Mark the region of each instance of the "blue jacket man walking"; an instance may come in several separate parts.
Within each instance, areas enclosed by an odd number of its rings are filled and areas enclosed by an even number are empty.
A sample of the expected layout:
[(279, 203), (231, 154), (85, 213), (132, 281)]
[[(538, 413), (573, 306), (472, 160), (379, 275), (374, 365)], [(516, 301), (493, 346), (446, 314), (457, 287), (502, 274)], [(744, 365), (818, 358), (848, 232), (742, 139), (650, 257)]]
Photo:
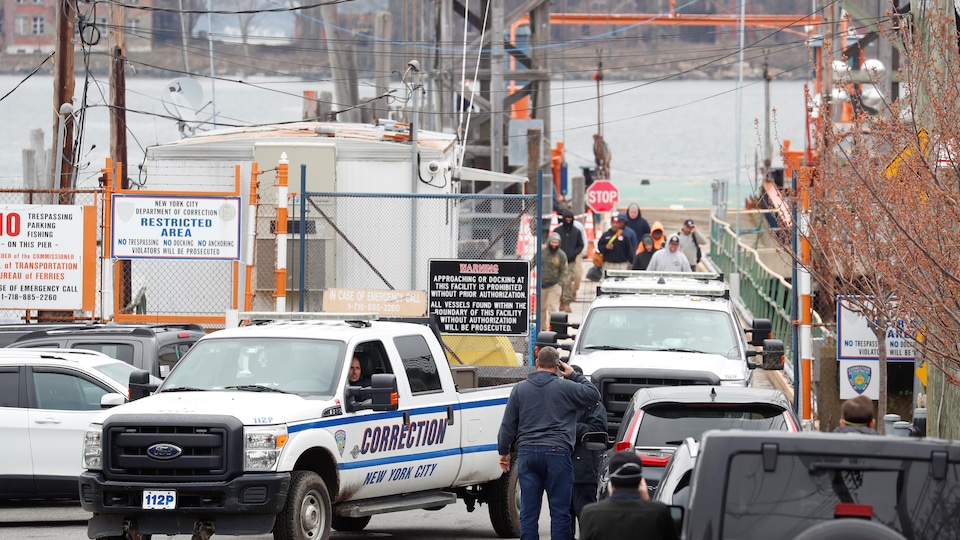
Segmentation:
[(536, 371), (514, 387), (508, 400), (498, 436), (498, 450), (502, 470), (506, 473), (510, 470), (512, 447), (516, 447), (518, 459), (518, 480), (521, 490), (520, 513), (521, 540), (535, 540), (539, 538), (538, 524), (543, 494), (546, 490), (551, 517), (551, 540), (569, 540), (571, 527), (570, 512), (574, 475), (571, 457), (576, 438), (576, 423), (578, 412), (597, 402), (600, 396), (596, 387), (585, 377), (575, 371), (570, 365), (560, 362), (557, 350), (552, 347), (542, 347), (536, 361)]

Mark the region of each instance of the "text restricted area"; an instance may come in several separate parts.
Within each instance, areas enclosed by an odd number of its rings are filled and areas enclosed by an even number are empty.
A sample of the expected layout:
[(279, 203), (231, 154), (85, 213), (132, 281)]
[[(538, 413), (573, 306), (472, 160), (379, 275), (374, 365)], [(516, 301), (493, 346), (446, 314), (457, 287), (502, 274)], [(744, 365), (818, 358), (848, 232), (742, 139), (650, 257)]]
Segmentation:
[(430, 260), (429, 312), (438, 322), (441, 333), (464, 334), (528, 335), (529, 307), (528, 289), (529, 265), (528, 261), (502, 260)]
[(238, 260), (240, 256), (240, 197), (210, 197), (122, 195), (114, 195), (113, 200), (112, 225), (112, 257), (124, 259), (145, 258)]

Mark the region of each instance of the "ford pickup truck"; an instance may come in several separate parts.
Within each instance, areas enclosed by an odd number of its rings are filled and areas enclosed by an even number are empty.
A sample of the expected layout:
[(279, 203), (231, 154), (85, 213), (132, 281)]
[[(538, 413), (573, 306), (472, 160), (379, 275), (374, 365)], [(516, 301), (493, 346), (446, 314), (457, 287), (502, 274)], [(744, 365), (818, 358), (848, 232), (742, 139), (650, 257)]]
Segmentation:
[[(754, 368), (782, 370), (783, 346), (782, 341), (769, 339), (771, 324), (767, 319), (754, 319), (751, 330), (745, 330), (740, 323), (722, 276), (718, 274), (633, 271), (608, 271), (576, 334), (568, 362), (579, 366), (598, 388), (608, 415), (608, 428), (611, 435), (616, 434), (628, 403), (636, 391), (643, 387), (693, 385), (749, 386)], [(551, 321), (552, 328), (562, 336), (567, 332), (565, 324), (554, 314)], [(754, 363), (749, 359), (762, 353), (763, 363)], [(751, 332), (751, 340), (746, 341), (746, 332)], [(541, 337), (538, 341), (550, 343), (549, 339)], [(762, 352), (748, 346), (762, 347)]]
[[(375, 316), (292, 313), (243, 313), (246, 325), (209, 334), (193, 345), (154, 394), (103, 413), (94, 419), (85, 435), (80, 490), (82, 508), (94, 513), (88, 524), (88, 537), (139, 540), (154, 534), (237, 535), (270, 533), (280, 540), (328, 539), (332, 531), (362, 531), (374, 514), (424, 508), (436, 509), (463, 499), (472, 511), (477, 502), (487, 503), (493, 528), (502, 537), (519, 535), (515, 468), (507, 475), (499, 469), (496, 438), (511, 386), (459, 389), (436, 336), (425, 324), (379, 321)], [(360, 361), (361, 377), (354, 383), (347, 381), (352, 359)]]

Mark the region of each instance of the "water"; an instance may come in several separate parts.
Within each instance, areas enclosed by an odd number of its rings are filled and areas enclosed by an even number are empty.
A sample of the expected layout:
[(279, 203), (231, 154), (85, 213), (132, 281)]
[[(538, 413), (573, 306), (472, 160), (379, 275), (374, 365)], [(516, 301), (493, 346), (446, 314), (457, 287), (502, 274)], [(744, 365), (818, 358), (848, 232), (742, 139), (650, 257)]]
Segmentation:
[[(730, 181), (730, 199), (736, 197), (735, 81), (663, 81), (650, 84), (636, 81), (606, 81), (602, 87), (603, 133), (612, 152), (611, 177), (620, 190), (622, 207), (634, 201), (647, 208), (680, 205), (690, 208), (710, 206), (711, 199), (710, 183), (716, 178)], [(246, 79), (246, 83), (216, 82), (217, 116), (220, 125), (242, 125), (299, 120), (301, 112), (301, 97), (303, 90), (330, 90), (329, 84), (291, 79)], [(46, 147), (53, 146), (53, 78), (34, 76), (0, 103), (0, 120), (6, 129), (0, 134), (0, 187), (20, 187), (22, 182), (21, 149), (28, 147), (30, 129), (44, 129)], [(554, 81), (551, 116), (554, 141), (565, 141), (570, 176), (580, 174), (579, 165), (593, 165), (592, 136), (597, 130), (597, 90), (594, 81)], [(179, 132), (158, 97), (167, 79), (127, 77), (128, 160), (135, 166), (141, 160), (147, 146), (178, 140)], [(94, 188), (109, 149), (108, 98), (106, 80), (91, 81), (78, 183), (79, 187)], [(753, 171), (764, 134), (764, 91), (762, 82), (746, 80), (742, 89), (741, 158), (741, 198), (753, 191), (756, 181)], [(780, 140), (790, 139), (792, 149), (803, 149), (805, 110), (802, 81), (780, 81), (771, 84), (771, 105), (775, 112), (773, 116), (774, 165), (779, 163)], [(0, 96), (7, 93), (23, 80), (20, 76), (1, 75)], [(372, 96), (372, 89), (361, 87), (361, 98)], [(208, 101), (211, 94), (209, 83), (202, 81)], [(77, 80), (77, 96), (81, 93), (84, 81)]]

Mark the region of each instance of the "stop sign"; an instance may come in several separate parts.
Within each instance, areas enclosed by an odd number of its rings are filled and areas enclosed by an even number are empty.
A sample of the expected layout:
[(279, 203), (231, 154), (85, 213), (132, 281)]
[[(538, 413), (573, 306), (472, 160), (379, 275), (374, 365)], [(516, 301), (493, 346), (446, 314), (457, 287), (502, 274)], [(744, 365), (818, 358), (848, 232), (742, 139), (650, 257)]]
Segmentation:
[(615, 208), (619, 197), (619, 192), (612, 182), (605, 180), (597, 180), (592, 183), (586, 191), (586, 203), (591, 210), (597, 213), (608, 212)]

